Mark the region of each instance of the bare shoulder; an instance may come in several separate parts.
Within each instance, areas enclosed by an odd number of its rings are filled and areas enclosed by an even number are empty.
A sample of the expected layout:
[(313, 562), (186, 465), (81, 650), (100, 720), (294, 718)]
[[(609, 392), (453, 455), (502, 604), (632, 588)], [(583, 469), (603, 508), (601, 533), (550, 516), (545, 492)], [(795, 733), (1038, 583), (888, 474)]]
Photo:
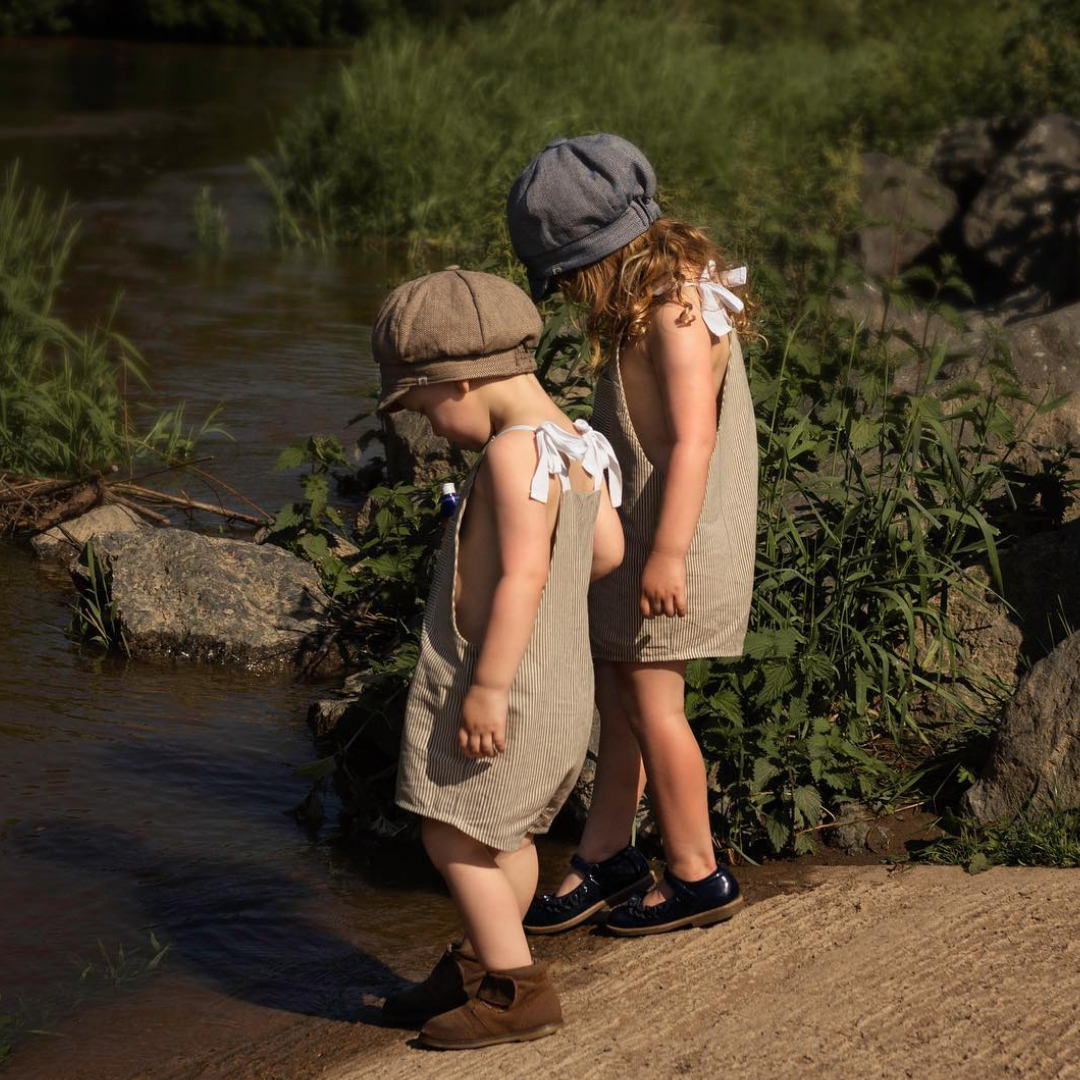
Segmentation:
[(486, 472), (494, 497), (499, 498), (523, 492), (528, 494), (532, 477), (536, 469), (538, 457), (534, 432), (522, 430), (508, 432), (493, 440), (487, 449), (481, 473)]

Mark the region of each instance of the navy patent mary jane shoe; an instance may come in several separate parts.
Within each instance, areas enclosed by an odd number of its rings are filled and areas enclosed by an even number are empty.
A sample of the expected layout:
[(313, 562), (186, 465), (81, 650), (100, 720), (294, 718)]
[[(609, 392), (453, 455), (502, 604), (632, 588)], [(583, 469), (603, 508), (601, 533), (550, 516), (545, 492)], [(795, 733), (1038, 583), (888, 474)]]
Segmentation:
[(695, 882), (687, 882), (675, 877), (668, 869), (663, 875), (674, 891), (670, 898), (655, 905), (645, 906), (642, 896), (634, 896), (626, 904), (612, 912), (606, 926), (607, 932), (620, 936), (639, 936), (665, 932), (691, 926), (702, 927), (729, 919), (746, 905), (733, 874), (723, 868), (719, 868), (705, 878)]
[(571, 865), (583, 878), (582, 883), (565, 896), (546, 894), (535, 897), (523, 920), (524, 930), (530, 934), (554, 934), (578, 926), (602, 911), (611, 909), (634, 895), (648, 890), (655, 881), (647, 860), (631, 845), (601, 862), (589, 863), (576, 854), (570, 860)]

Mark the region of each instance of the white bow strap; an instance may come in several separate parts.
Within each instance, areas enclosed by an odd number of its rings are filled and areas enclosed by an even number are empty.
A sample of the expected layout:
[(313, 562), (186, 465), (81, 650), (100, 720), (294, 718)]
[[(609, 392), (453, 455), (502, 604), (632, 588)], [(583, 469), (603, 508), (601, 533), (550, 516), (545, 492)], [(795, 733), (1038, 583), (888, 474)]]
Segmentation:
[(709, 330), (718, 338), (730, 332), (733, 328), (726, 311), (738, 313), (744, 310), (744, 302), (730, 290), (729, 286), (740, 286), (746, 284), (748, 269), (744, 266), (727, 270), (718, 274), (715, 262), (710, 260), (705, 272), (697, 283), (702, 303), (702, 316)]
[(620, 506), (622, 493), (622, 481), (621, 470), (610, 443), (601, 433), (595, 431), (583, 419), (574, 422), (578, 435), (567, 432), (548, 421), (536, 428), (535, 437), (539, 460), (530, 488), (530, 496), (543, 504), (547, 502), (550, 475), (558, 476), (563, 491), (570, 490), (568, 459), (578, 461), (593, 478), (595, 490), (599, 490), (606, 471), (612, 505)]

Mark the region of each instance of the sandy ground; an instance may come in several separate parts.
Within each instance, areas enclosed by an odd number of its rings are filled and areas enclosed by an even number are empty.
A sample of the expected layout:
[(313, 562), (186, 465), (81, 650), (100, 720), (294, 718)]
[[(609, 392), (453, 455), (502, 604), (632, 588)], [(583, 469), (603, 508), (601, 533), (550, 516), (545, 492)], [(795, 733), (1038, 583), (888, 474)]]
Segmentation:
[[(34, 1080), (343, 1080), (439, 1077), (474, 1080), (609, 1077), (838, 1078), (1080, 1078), (1080, 870), (999, 869), (971, 877), (962, 868), (859, 866), (779, 866), (764, 878), (745, 877), (749, 907), (729, 924), (639, 940), (612, 940), (587, 929), (535, 943), (537, 955), (549, 960), (562, 1000), (567, 1026), (555, 1036), (536, 1042), (468, 1052), (431, 1052), (415, 1047), (411, 1033), (380, 1027), (377, 996), (358, 1002), (359, 989), (347, 972), (325, 972), (326, 986), (357, 1003), (349, 1021), (305, 1016), (223, 996), (213, 1018), (194, 1019), (173, 985), (163, 1006), (151, 984), (133, 1007), (129, 997), (84, 1018), (61, 1039), (42, 1042), (14, 1061), (7, 1075)], [(438, 950), (421, 944), (395, 965), (404, 978), (422, 978)], [(445, 902), (446, 930), (453, 914)]]
[(560, 1034), (538, 1042), (471, 1052), (439, 1053), (412, 1048), (403, 1037), (322, 1073), (326, 1080), (436, 1076), (443, 1080), (459, 1077), (765, 1077), (1080, 1077), (1080, 872), (1012, 869), (971, 876), (959, 868), (828, 867), (811, 872), (802, 891), (761, 900), (725, 926), (630, 942), (602, 940), (602, 947), (552, 961), (568, 1024)]

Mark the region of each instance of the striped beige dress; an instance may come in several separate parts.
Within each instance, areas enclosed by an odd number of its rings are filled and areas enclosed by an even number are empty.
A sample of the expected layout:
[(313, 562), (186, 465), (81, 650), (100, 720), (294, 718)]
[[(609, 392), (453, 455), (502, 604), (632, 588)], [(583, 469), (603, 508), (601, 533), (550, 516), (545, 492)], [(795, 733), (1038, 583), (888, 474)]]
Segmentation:
[[(574, 786), (588, 749), (593, 713), (593, 672), (589, 649), (587, 596), (592, 562), (594, 526), (599, 507), (600, 491), (579, 492), (568, 489), (564, 478), (548, 576), (529, 643), (510, 690), (505, 752), (493, 759), (468, 760), (460, 750), (458, 738), (463, 700), (470, 686), (480, 647), (463, 639), (456, 625), (453, 606), (460, 528), (483, 454), (464, 482), (459, 506), (442, 543), (424, 618), (418, 662), (406, 709), (395, 801), (401, 808), (450, 824), (484, 844), (499, 850), (516, 850), (527, 834), (545, 833)], [(565, 460), (549, 440), (545, 451), (539, 436), (540, 462), (532, 489), (546, 501), (549, 469), (566, 472)], [(604, 456), (611, 448), (593, 432), (592, 443)], [(563, 445), (574, 437), (562, 434)]]
[(641, 576), (655, 536), (663, 492), (663, 474), (652, 465), (638, 440), (626, 403), (618, 356), (602, 370), (597, 386), (592, 424), (610, 440), (623, 469), (623, 499), (620, 514), (627, 550), (621, 567), (593, 584), (589, 597), (591, 645), (595, 659), (623, 662), (652, 662), (740, 656), (749, 617), (755, 558), (758, 463), (756, 427), (745, 365), (737, 336), (732, 329), (730, 356), (721, 391), (717, 438), (710, 462), (704, 504), (686, 559), (687, 613), (683, 618), (643, 618), (639, 606)]

